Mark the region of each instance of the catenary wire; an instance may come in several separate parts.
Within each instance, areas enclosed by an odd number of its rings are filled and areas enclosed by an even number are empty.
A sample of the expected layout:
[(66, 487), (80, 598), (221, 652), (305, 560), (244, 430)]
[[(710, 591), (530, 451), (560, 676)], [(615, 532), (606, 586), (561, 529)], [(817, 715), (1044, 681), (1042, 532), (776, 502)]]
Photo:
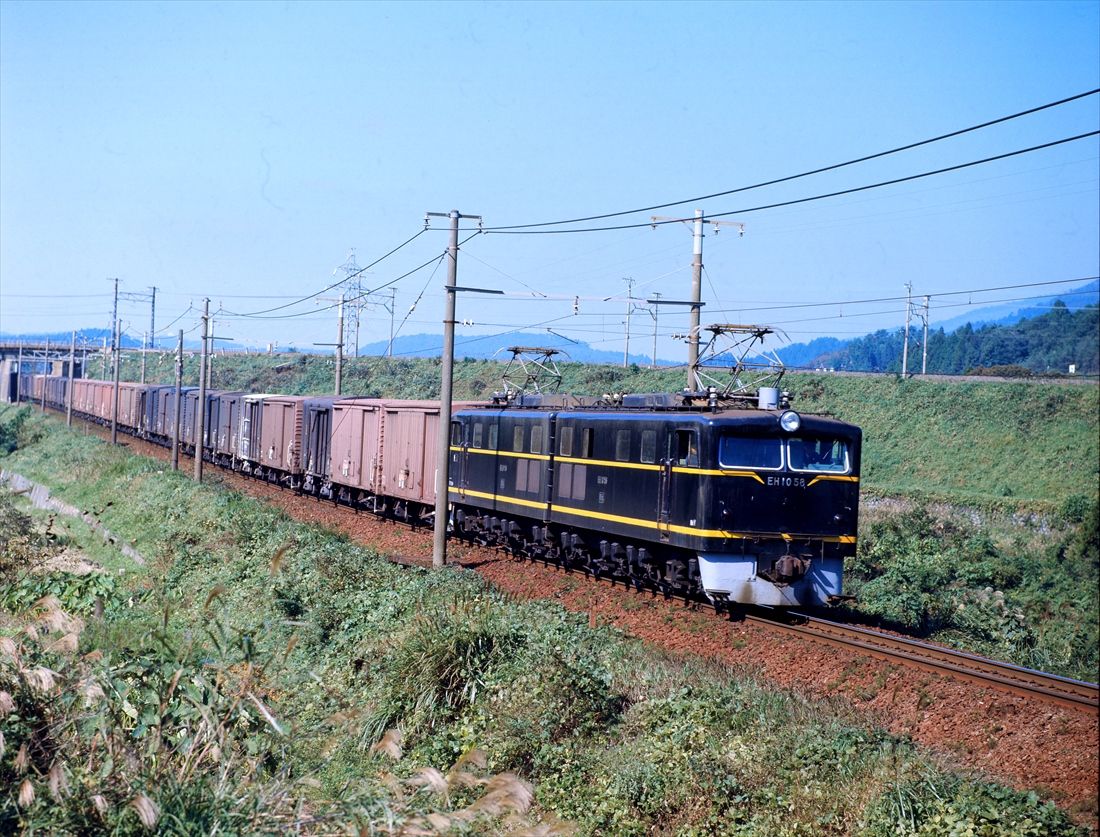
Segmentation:
[[(989, 157), (911, 175), (817, 195), (709, 214), (705, 217), (709, 220), (802, 204), (871, 190), (947, 173), (1014, 157), (1100, 135), (1100, 129)], [(677, 224), (693, 219), (679, 218), (665, 221), (651, 221), (639, 223), (567, 229), (512, 229), (496, 228), (483, 230), (484, 234), (512, 235), (557, 235), (628, 230)]]
[(380, 263), (409, 244), (426, 231), (422, 229), (405, 241), (374, 261), (354, 273), (350, 274), (312, 294), (300, 298), (285, 304), (253, 312), (241, 313), (236, 316), (255, 317), (296, 305), (314, 298), (325, 292), (345, 283)]
[(492, 227), (485, 228), (485, 232), (512, 231), (550, 226), (558, 226), (600, 220), (668, 208), (685, 204), (698, 202), (783, 183), (873, 160), (959, 136), (1059, 106), (1100, 93), (1100, 87), (1088, 91), (955, 131), (843, 162), (755, 184), (672, 202), (601, 214), (554, 221)]

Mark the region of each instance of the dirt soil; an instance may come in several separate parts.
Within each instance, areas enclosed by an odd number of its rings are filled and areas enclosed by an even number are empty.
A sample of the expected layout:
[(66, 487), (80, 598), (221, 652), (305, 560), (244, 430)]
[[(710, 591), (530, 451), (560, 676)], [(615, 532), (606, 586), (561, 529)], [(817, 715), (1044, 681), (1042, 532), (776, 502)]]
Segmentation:
[[(1098, 716), (1095, 711), (1064, 709), (976, 684), (930, 673), (772, 631), (763, 626), (730, 621), (678, 603), (542, 565), (524, 562), (491, 550), (452, 543), (448, 560), (479, 573), (499, 589), (520, 599), (553, 598), (572, 611), (587, 613), (592, 623), (612, 625), (648, 643), (676, 652), (697, 654), (742, 667), (777, 686), (818, 697), (843, 700), (866, 714), (869, 723), (879, 725), (937, 751), (949, 767), (977, 770), (1018, 789), (1031, 789), (1069, 809), (1078, 820), (1097, 826)], [(431, 565), (432, 531), (417, 531), (208, 466), (210, 477), (280, 507), (295, 519), (330, 527), (403, 563)], [(128, 438), (125, 443), (135, 452), (167, 460), (164, 449)], [(193, 467), (191, 458), (180, 456), (181, 469)]]

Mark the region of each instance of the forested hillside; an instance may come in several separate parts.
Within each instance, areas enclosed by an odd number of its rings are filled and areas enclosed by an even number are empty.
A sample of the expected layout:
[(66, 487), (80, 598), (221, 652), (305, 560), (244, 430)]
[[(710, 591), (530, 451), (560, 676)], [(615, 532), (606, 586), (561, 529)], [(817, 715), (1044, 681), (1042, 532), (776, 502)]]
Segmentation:
[[(1010, 325), (986, 325), (976, 329), (968, 324), (950, 333), (940, 329), (929, 332), (927, 372), (934, 374), (956, 374), (977, 373), (994, 368), (1019, 367), (1018, 373), (1030, 372), (1035, 374), (1066, 373), (1070, 364), (1075, 364), (1077, 374), (1096, 374), (1100, 369), (1100, 309), (1094, 305), (1072, 312), (1059, 300), (1048, 313)], [(847, 370), (901, 372), (904, 330), (892, 331), (882, 330), (851, 341), (838, 350), (820, 354), (806, 365)], [(914, 326), (910, 333), (909, 371), (921, 370), (921, 330)]]

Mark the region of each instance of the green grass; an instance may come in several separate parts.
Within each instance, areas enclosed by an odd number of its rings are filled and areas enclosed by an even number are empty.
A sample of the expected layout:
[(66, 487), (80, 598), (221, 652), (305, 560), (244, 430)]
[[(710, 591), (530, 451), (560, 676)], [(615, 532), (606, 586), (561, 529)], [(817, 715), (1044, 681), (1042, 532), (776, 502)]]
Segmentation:
[[(19, 433), (20, 446), (0, 464), (44, 483), (75, 505), (94, 504), (104, 523), (152, 558), (81, 635), (81, 656), (66, 657), (21, 640), (24, 657), (53, 667), (73, 690), (91, 677), (113, 686), (96, 710), (101, 737), (80, 725), (12, 723), (0, 771), (6, 787), (0, 818), (6, 824), (49, 831), (89, 829), (88, 796), (108, 774), (121, 790), (111, 797), (116, 833), (140, 830), (130, 795), (144, 793), (182, 830), (280, 831), (303, 810), (326, 817), (308, 830), (323, 833), (445, 816), (457, 833), (504, 834), (507, 805), (521, 809), (522, 787), (500, 773), (513, 770), (535, 785), (535, 809), (526, 819), (570, 819), (579, 833), (602, 835), (1076, 834), (1065, 814), (1035, 797), (946, 770), (907, 740), (874, 729), (839, 707), (799, 698), (720, 666), (663, 655), (547, 602), (519, 603), (503, 599), (471, 572), (402, 569), (318, 527), (299, 525), (268, 507), (216, 485), (202, 485), (36, 416)], [(37, 729), (64, 730), (55, 740), (78, 787), (63, 803), (51, 798), (45, 761), (20, 775), (14, 756)], [(200, 727), (219, 732), (226, 774), (182, 761)], [(18, 718), (64, 718), (65, 703), (22, 688)], [(382, 729), (401, 729), (404, 757), (396, 763), (372, 747)], [(130, 760), (107, 765), (97, 742), (111, 739)], [(39, 788), (35, 803), (20, 806), (15, 793), (24, 780)], [(0, 672), (10, 690), (20, 688), (19, 673), (5, 661)], [(443, 783), (445, 797), (427, 791), (416, 782)], [(275, 720), (279, 731), (244, 694), (255, 696)], [(18, 624), (5, 616), (3, 633)]]

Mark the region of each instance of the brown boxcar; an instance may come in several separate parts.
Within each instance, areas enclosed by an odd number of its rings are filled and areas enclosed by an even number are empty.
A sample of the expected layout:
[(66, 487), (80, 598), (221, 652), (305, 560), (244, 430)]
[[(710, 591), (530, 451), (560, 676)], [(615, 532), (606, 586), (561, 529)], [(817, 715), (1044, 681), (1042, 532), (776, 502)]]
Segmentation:
[[(440, 415), (439, 403), (432, 401), (385, 401), (384, 409), (381, 465), (380, 493), (427, 506), (433, 506), (435, 502), (435, 483), (437, 476), (437, 446)], [(478, 406), (478, 402), (455, 402), (453, 411)]]
[(373, 493), (378, 493), (380, 457), (380, 437), (383, 400), (376, 399), (356, 398), (337, 401), (333, 406), (332, 425), (328, 472), (334, 484)]
[(265, 467), (284, 474), (297, 475), (301, 473), (300, 459), (303, 410), (303, 402), (307, 399), (302, 396), (273, 396), (263, 400), (260, 434), (261, 452), (260, 462)]

